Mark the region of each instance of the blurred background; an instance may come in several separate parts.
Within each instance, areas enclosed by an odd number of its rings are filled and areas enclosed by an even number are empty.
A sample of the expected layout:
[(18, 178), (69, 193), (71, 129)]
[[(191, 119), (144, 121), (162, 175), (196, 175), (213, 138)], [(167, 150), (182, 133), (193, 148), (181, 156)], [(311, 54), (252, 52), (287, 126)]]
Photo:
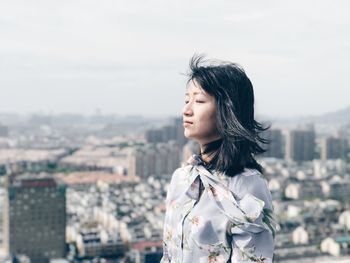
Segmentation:
[(197, 149), (197, 145), (183, 136), (181, 109), (184, 104), (185, 86), (189, 60), (194, 53), (203, 53), (213, 58), (236, 62), (242, 66), (254, 85), (256, 119), (272, 127), (262, 135), (272, 141), (266, 153), (256, 157), (263, 166), (274, 201), (274, 207), (279, 221), (274, 262), (350, 262), (350, 93), (348, 85), (350, 50), (349, 1), (314, 0), (274, 1), (183, 0), (77, 1), (17, 1), (1, 0), (0, 5), (0, 212), (0, 262), (62, 263), (67, 262), (159, 262), (162, 255), (162, 232), (165, 208), (164, 201), (172, 172)]

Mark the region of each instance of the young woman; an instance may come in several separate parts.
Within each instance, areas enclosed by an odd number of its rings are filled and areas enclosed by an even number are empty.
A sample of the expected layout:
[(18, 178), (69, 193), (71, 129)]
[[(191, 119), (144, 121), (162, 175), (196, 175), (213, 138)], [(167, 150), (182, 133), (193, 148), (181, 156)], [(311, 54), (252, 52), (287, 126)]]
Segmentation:
[(174, 172), (167, 192), (163, 242), (163, 256), (160, 262), (184, 262), (188, 263), (201, 262), (272, 262), (274, 247), (274, 241), (275, 223), (273, 219), (271, 195), (268, 188), (266, 180), (262, 177), (262, 168), (254, 158), (254, 155), (265, 151), (260, 145), (268, 142), (259, 136), (260, 132), (267, 129), (254, 120), (254, 97), (253, 86), (242, 68), (232, 62), (206, 61), (201, 56), (196, 56), (191, 59), (189, 77), (183, 111), (184, 134), (188, 138), (197, 141), (200, 147), (200, 153), (194, 155), (181, 167)]

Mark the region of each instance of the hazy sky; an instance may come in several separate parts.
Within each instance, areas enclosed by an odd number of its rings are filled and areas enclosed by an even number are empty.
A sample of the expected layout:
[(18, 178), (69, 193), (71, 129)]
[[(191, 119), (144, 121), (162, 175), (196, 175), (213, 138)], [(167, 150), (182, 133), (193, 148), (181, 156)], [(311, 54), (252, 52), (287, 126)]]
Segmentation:
[(320, 114), (350, 106), (349, 76), (350, 72), (350, 1), (298, 0), (289, 1), (205, 0), (151, 0), (99, 1), (95, 0), (25, 1), (1, 0), (0, 5), (0, 112), (16, 112), (21, 113), (36, 112), (51, 113), (70, 112), (92, 114), (99, 108), (102, 113), (135, 114), (162, 116), (179, 114), (184, 101), (185, 85), (186, 78), (180, 74), (187, 71), (188, 62), (193, 53), (205, 53), (210, 57), (234, 61), (243, 66), (254, 85), (257, 113), (275, 116), (293, 116), (303, 114)]

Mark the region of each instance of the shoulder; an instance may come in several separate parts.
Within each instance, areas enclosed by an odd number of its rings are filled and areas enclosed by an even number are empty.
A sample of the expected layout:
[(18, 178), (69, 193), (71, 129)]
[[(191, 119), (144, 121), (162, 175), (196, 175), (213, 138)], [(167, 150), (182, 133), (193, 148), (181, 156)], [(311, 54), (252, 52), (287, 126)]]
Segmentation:
[(181, 191), (181, 189), (184, 189), (189, 186), (189, 180), (191, 168), (191, 166), (187, 165), (189, 166), (183, 166), (176, 169), (173, 173), (171, 177), (170, 183), (167, 189), (168, 195), (169, 196), (176, 196), (178, 192), (179, 194)]
[(182, 166), (176, 169), (173, 173), (171, 177), (171, 181), (170, 184), (174, 184), (178, 182), (180, 182), (184, 180), (189, 177), (189, 174), (191, 170), (192, 166), (188, 165), (186, 166)]
[(272, 199), (271, 194), (269, 190), (267, 180), (263, 176), (258, 170), (254, 169), (245, 168), (243, 172), (236, 175), (230, 179), (229, 184), (229, 188), (233, 193), (237, 195), (239, 199), (243, 198), (247, 194), (252, 195), (259, 199), (264, 201), (265, 205), (265, 208), (272, 208)]

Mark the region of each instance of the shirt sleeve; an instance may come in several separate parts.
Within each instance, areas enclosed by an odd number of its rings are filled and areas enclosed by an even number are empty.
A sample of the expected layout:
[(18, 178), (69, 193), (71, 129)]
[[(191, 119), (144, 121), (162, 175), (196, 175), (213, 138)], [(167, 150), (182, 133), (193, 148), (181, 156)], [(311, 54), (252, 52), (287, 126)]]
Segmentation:
[(168, 235), (172, 235), (168, 232), (170, 231), (169, 227), (170, 225), (169, 221), (170, 217), (169, 205), (172, 199), (173, 199), (175, 184), (177, 180), (176, 177), (181, 168), (177, 168), (172, 175), (170, 183), (168, 186), (167, 191), (165, 202), (165, 208), (166, 208), (163, 227), (163, 255), (161, 259), (160, 263), (169, 263), (172, 261), (171, 260), (168, 249), (169, 247), (169, 242), (170, 236)]
[(233, 192), (238, 194), (240, 201), (244, 200), (246, 206), (253, 206), (255, 201), (262, 202), (263, 200), (264, 204), (263, 209), (259, 216), (252, 220), (251, 222), (262, 227), (257, 232), (256, 230), (252, 231), (248, 225), (235, 225), (230, 222), (229, 231), (232, 242), (232, 246), (231, 263), (246, 263), (250, 262), (271, 263), (273, 258), (274, 244), (274, 235), (275, 223), (273, 217), (273, 210), (271, 194), (268, 188), (267, 181), (263, 178), (262, 178), (260, 173), (253, 173), (255, 174), (241, 176), (233, 185)]

